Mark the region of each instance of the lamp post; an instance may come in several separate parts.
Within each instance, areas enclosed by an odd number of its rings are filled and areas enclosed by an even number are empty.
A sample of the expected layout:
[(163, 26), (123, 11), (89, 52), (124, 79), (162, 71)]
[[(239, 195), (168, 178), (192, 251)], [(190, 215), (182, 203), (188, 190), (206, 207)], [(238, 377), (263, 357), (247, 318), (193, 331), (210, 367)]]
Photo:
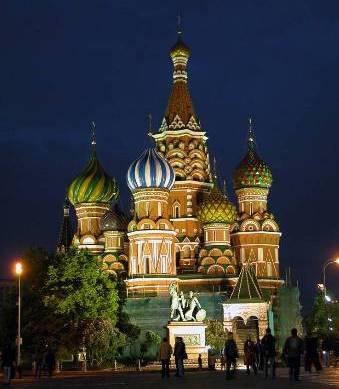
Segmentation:
[(328, 266), (335, 263), (335, 264), (339, 265), (339, 258), (338, 258), (327, 261), (323, 266), (323, 278), (324, 296), (327, 301), (327, 295), (326, 290), (327, 292), (326, 285), (326, 270)]
[(20, 367), (21, 359), (21, 276), (23, 269), (23, 267), (21, 262), (17, 262), (15, 266), (15, 271), (18, 277), (18, 317), (17, 338), (17, 364), (18, 368)]

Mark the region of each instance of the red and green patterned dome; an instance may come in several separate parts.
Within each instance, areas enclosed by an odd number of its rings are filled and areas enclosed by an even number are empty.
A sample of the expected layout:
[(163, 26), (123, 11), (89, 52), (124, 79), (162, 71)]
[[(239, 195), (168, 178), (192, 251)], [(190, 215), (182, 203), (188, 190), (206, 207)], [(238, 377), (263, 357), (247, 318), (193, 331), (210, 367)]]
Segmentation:
[(231, 224), (235, 222), (237, 218), (237, 211), (235, 206), (227, 199), (226, 195), (221, 192), (215, 180), (214, 185), (210, 193), (207, 198), (203, 201), (198, 210), (197, 216), (202, 224), (211, 224), (216, 223)]
[(235, 190), (243, 188), (270, 188), (272, 184), (273, 179), (271, 170), (267, 163), (263, 161), (256, 151), (255, 142), (250, 122), (250, 126), (248, 142), (248, 149), (246, 155), (237, 167), (233, 175), (233, 184)]

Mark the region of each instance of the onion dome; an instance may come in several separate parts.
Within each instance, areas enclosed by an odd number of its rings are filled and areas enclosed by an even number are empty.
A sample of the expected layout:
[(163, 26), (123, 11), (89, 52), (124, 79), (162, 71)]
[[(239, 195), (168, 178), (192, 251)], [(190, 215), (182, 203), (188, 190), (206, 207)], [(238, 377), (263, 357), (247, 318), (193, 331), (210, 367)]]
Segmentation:
[(176, 44), (171, 48), (170, 53), (171, 58), (174, 60), (174, 58), (184, 56), (182, 57), (186, 57), (188, 59), (190, 55), (190, 51), (187, 45), (183, 42), (181, 33), (182, 32), (178, 31), (178, 38)]
[(127, 184), (132, 192), (139, 189), (150, 188), (161, 188), (170, 190), (174, 184), (175, 178), (174, 170), (168, 161), (164, 158), (153, 148), (149, 148), (144, 151), (137, 160), (134, 161), (130, 166), (127, 173)]
[(72, 182), (68, 189), (68, 200), (74, 205), (82, 203), (110, 203), (112, 200), (117, 198), (119, 191), (118, 186), (115, 179), (112, 179), (104, 170), (97, 159), (96, 150), (96, 142), (93, 134), (92, 149), (89, 161), (84, 169)]
[(198, 210), (197, 215), (198, 218), (202, 224), (209, 224), (216, 223), (231, 224), (235, 222), (237, 218), (237, 211), (235, 206), (230, 202), (225, 194), (221, 192), (217, 184), (217, 180), (215, 176), (214, 180), (214, 184), (208, 197), (202, 202)]
[(250, 118), (249, 126), (248, 145), (248, 149), (246, 155), (237, 167), (233, 175), (233, 181), (234, 189), (249, 188), (265, 188), (269, 189), (271, 187), (273, 179), (271, 170), (269, 166), (263, 161), (256, 151), (256, 147)]
[(122, 211), (117, 203), (114, 203), (111, 208), (107, 211), (101, 219), (99, 225), (101, 230), (104, 231), (126, 231), (127, 227), (128, 221), (125, 215)]

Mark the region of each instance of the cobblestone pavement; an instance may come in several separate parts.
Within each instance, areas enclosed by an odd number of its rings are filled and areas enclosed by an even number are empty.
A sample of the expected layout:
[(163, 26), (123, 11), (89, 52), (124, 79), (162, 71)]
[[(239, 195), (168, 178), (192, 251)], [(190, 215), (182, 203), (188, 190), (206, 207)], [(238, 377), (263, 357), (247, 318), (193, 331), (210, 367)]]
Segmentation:
[(233, 381), (226, 381), (224, 373), (219, 371), (195, 371), (187, 372), (184, 378), (178, 378), (173, 375), (168, 379), (161, 379), (159, 372), (133, 373), (120, 374), (116, 373), (101, 373), (76, 376), (62, 377), (59, 376), (51, 379), (43, 378), (39, 381), (35, 381), (31, 379), (14, 380), (12, 385), (21, 389), (28, 388), (32, 389), (37, 388), (50, 389), (57, 388), (68, 389), (87, 388), (91, 389), (100, 388), (119, 388), (140, 389), (149, 388), (153, 389), (180, 388), (211, 389), (236, 387), (237, 389), (248, 388), (272, 389), (289, 388), (310, 389), (331, 389), (335, 387), (339, 388), (339, 368), (328, 368), (319, 373), (314, 373), (308, 374), (302, 373), (299, 382), (290, 382), (288, 378), (288, 374), (286, 369), (277, 369), (277, 377), (274, 381), (270, 379), (265, 380), (262, 375), (254, 376), (255, 375), (248, 376), (241, 370)]

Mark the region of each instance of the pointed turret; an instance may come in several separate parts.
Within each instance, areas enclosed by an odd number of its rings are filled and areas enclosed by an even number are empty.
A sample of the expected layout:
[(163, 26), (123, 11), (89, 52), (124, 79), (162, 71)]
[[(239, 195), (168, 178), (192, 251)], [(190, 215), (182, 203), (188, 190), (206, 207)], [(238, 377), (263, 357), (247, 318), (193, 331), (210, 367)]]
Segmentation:
[(170, 55), (173, 63), (173, 81), (172, 88), (165, 113), (162, 125), (159, 131), (163, 131), (167, 129), (177, 129), (188, 128), (194, 130), (201, 131), (199, 121), (196, 115), (190, 94), (187, 81), (188, 77), (187, 70), (187, 65), (190, 55), (190, 51), (188, 47), (184, 42), (182, 36), (182, 31), (180, 27), (178, 27), (177, 34), (177, 41), (170, 51)]
[(230, 297), (231, 300), (237, 300), (241, 299), (250, 300), (262, 300), (262, 293), (255, 274), (251, 265), (247, 264), (243, 264), (242, 268), (239, 275), (237, 283)]
[(64, 202), (63, 209), (63, 219), (62, 223), (58, 242), (57, 247), (57, 251), (59, 252), (63, 252), (67, 251), (70, 246), (71, 246), (74, 233), (71, 225), (69, 209), (69, 203), (67, 199), (67, 197)]

